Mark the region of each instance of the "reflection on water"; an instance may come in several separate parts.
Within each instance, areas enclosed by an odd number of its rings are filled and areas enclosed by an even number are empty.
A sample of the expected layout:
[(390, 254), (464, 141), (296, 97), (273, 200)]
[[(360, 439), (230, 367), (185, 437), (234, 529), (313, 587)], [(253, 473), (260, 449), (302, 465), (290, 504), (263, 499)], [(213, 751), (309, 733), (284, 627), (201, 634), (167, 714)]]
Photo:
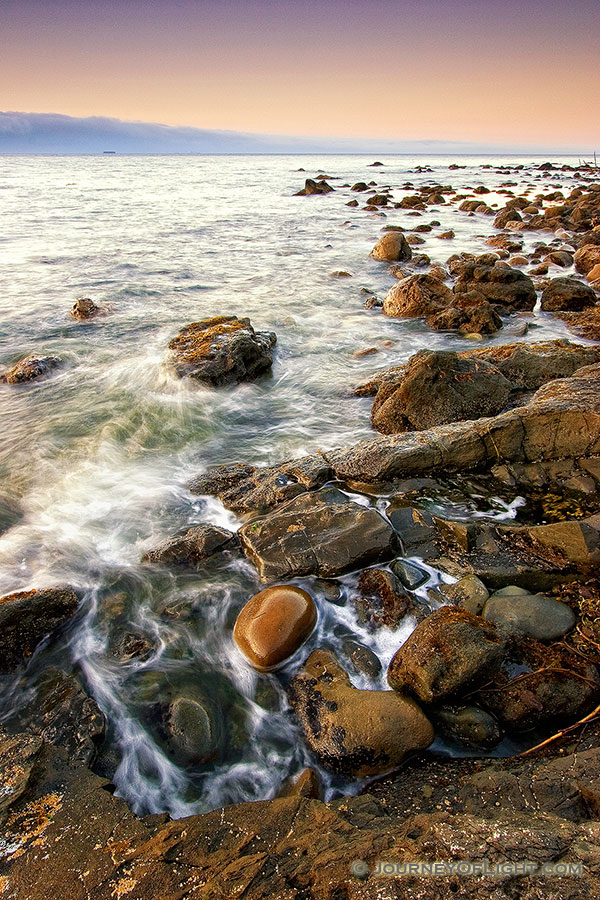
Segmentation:
[[(395, 281), (368, 253), (385, 224), (415, 225), (407, 210), (388, 210), (384, 216), (346, 208), (347, 191), (316, 198), (291, 196), (303, 183), (297, 167), (315, 170), (321, 161), (304, 157), (55, 158), (3, 158), (1, 174), (0, 362), (9, 363), (30, 352), (54, 353), (65, 363), (53, 378), (27, 386), (1, 389), (0, 468), (0, 593), (67, 582), (84, 592), (83, 606), (67, 630), (37, 651), (26, 678), (5, 690), (3, 716), (15, 708), (47, 664), (76, 667), (108, 719), (108, 738), (97, 762), (136, 809), (184, 814), (230, 802), (271, 796), (286, 776), (311, 763), (287, 710), (284, 687), (299, 659), (275, 675), (257, 675), (246, 666), (231, 643), (231, 626), (242, 604), (261, 587), (251, 564), (233, 559), (198, 573), (168, 572), (139, 563), (146, 549), (187, 523), (210, 522), (234, 529), (240, 523), (215, 500), (190, 495), (185, 481), (210, 465), (238, 461), (265, 464), (370, 437), (369, 400), (352, 397), (352, 388), (380, 367), (401, 363), (420, 348), (465, 348), (463, 338), (429, 332), (421, 323), (388, 319), (363, 307), (362, 287), (382, 295)], [(164, 364), (167, 341), (187, 322), (222, 313), (249, 316), (257, 329), (276, 331), (278, 340), (272, 377), (217, 391), (175, 380)], [(386, 663), (415, 623), (409, 618), (398, 632), (369, 632), (359, 625), (351, 601), (355, 577), (341, 578), (342, 599), (331, 604), (315, 579), (297, 580), (317, 597), (320, 625), (299, 656), (322, 644), (341, 652), (345, 637), (356, 635)], [(480, 160), (466, 160), (469, 168), (448, 172), (449, 159), (395, 157), (374, 175), (382, 183), (439, 181), (463, 191), (469, 185), (500, 186), (507, 176), (479, 169)], [(422, 216), (456, 232), (451, 242), (427, 238), (423, 249), (437, 263), (458, 251), (479, 252), (492, 227), (490, 217), (469, 216), (443, 204)], [(373, 177), (364, 157), (327, 157), (334, 186)], [(191, 708), (205, 754), (195, 758), (173, 736), (177, 714)], [(74, 322), (67, 313), (75, 297), (84, 295), (111, 311), (90, 324)], [(537, 339), (565, 335), (563, 324), (537, 313), (529, 335)], [(490, 510), (496, 517), (513, 517), (516, 505), (500, 501)], [(518, 181), (548, 190), (553, 173), (540, 183), (524, 171)], [(355, 674), (355, 685), (382, 688), (385, 682)], [(354, 350), (377, 346), (378, 355), (355, 359)], [(412, 172), (418, 162), (432, 164), (433, 174)], [(440, 577), (433, 569), (421, 595)], [(331, 278), (339, 270), (351, 272), (352, 278)], [(503, 203), (492, 193), (485, 201)], [(468, 513), (481, 514), (480, 502)]]

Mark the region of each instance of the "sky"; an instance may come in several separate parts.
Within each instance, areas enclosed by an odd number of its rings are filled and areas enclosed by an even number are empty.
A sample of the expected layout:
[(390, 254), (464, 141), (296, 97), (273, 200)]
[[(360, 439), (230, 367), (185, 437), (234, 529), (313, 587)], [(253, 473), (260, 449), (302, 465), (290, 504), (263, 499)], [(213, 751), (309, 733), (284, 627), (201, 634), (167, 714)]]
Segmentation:
[(573, 148), (589, 154), (600, 147), (600, 80), (597, 76), (600, 0), (405, 0), (145, 0), (0, 0), (0, 110), (92, 116), (247, 132), (377, 140), (439, 140), (555, 148)]

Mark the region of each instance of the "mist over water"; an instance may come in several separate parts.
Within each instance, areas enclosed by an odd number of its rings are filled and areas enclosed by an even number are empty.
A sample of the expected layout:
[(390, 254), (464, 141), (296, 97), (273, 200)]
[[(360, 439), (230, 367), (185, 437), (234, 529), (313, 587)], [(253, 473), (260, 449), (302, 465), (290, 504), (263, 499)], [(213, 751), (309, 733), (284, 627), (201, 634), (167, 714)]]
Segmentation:
[[(352, 397), (352, 388), (378, 369), (403, 362), (419, 349), (465, 349), (471, 345), (456, 335), (433, 333), (422, 322), (389, 319), (363, 307), (363, 287), (382, 296), (394, 282), (385, 265), (367, 256), (386, 224), (409, 227), (435, 219), (457, 236), (448, 242), (427, 235), (422, 250), (440, 264), (454, 252), (479, 252), (492, 229), (491, 217), (469, 216), (448, 204), (411, 219), (408, 210), (387, 210), (385, 216), (345, 207), (347, 191), (312, 198), (291, 196), (321, 168), (332, 176), (332, 186), (361, 180), (393, 185), (395, 201), (402, 198), (401, 184), (435, 181), (464, 192), (482, 182), (492, 189), (509, 180), (551, 191), (555, 172), (536, 182), (527, 171), (506, 176), (479, 169), (488, 159), (460, 159), (468, 168), (449, 172), (450, 158), (386, 158), (386, 168), (369, 168), (366, 157), (107, 157), (0, 158), (0, 363), (9, 364), (29, 353), (56, 354), (66, 361), (56, 375), (28, 385), (0, 388), (0, 593), (72, 583), (85, 597), (72, 623), (37, 650), (25, 674), (6, 687), (0, 717), (6, 720), (50, 664), (76, 670), (108, 719), (107, 740), (97, 763), (136, 810), (183, 815), (242, 800), (271, 797), (285, 778), (311, 763), (285, 702), (285, 683), (304, 657), (318, 645), (337, 649), (352, 634), (377, 652), (384, 666), (415, 624), (409, 617), (398, 631), (369, 632), (358, 623), (351, 601), (356, 576), (340, 578), (340, 603), (329, 602), (318, 579), (295, 579), (315, 596), (319, 609), (319, 627), (297, 656), (276, 674), (258, 675), (245, 664), (232, 643), (231, 628), (242, 605), (262, 587), (251, 564), (234, 558), (208, 564), (201, 572), (167, 570), (139, 562), (145, 551), (185, 525), (208, 522), (235, 530), (241, 523), (216, 500), (190, 495), (185, 483), (212, 465), (239, 461), (263, 465), (372, 437), (369, 399)], [(249, 317), (257, 330), (274, 330), (278, 337), (272, 375), (250, 384), (215, 390), (175, 378), (166, 365), (168, 340), (189, 322), (223, 313)], [(220, 731), (217, 758), (202, 766), (184, 765), (174, 757), (160, 724), (161, 704), (179, 696), (197, 697), (212, 708)], [(68, 311), (77, 296), (89, 296), (109, 313), (86, 324), (72, 320)], [(537, 312), (526, 341), (568, 335), (563, 323)], [(152, 650), (146, 657), (121, 660), (118, 643), (130, 633), (144, 636)], [(493, 514), (511, 518), (516, 508), (499, 500)], [(384, 681), (352, 676), (358, 687), (384, 687)], [(379, 353), (356, 360), (354, 350), (376, 346)], [(433, 569), (421, 595), (441, 577)], [(428, 164), (434, 172), (414, 173), (415, 166)], [(503, 198), (491, 193), (484, 200), (503, 205)], [(501, 331), (490, 343), (508, 342)], [(526, 232), (527, 246), (540, 237)], [(341, 270), (353, 277), (332, 277)]]

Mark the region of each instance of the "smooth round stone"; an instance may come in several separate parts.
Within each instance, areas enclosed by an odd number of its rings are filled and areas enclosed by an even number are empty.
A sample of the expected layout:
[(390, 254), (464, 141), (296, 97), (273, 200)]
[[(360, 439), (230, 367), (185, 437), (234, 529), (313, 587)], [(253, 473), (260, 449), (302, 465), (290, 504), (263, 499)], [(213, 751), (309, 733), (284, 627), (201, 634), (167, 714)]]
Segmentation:
[(480, 615), (484, 605), (489, 597), (489, 592), (481, 580), (476, 575), (466, 575), (453, 584), (445, 584), (440, 587), (440, 591), (443, 596), (445, 601), (449, 601), (466, 609), (476, 615)]
[(172, 743), (179, 754), (187, 762), (207, 762), (215, 757), (218, 747), (218, 741), (215, 724), (209, 712), (198, 700), (182, 697), (178, 697), (171, 705), (169, 709), (169, 729)]
[(569, 606), (553, 598), (538, 594), (534, 595), (501, 595), (495, 594), (488, 600), (483, 610), (483, 618), (516, 634), (522, 634), (542, 641), (553, 640), (562, 636), (572, 629), (576, 622), (576, 616)]
[(267, 588), (250, 599), (240, 612), (234, 625), (233, 634), (236, 645), (253, 666), (263, 672), (272, 669), (287, 661), (307, 639), (313, 630), (317, 620), (317, 612), (313, 598), (305, 590), (291, 586), (281, 585)]
[(493, 747), (500, 741), (502, 734), (497, 721), (491, 714), (476, 706), (450, 706), (440, 708), (436, 715), (436, 720), (443, 731), (465, 743), (485, 747)]
[(515, 585), (509, 585), (494, 592), (492, 596), (496, 597), (513, 596), (522, 596), (529, 595), (530, 592), (523, 588)]
[(429, 578), (429, 574), (415, 565), (402, 559), (397, 559), (392, 562), (390, 567), (392, 571), (405, 587), (410, 590), (414, 590), (426, 582)]
[(351, 639), (346, 639), (343, 644), (343, 652), (352, 664), (355, 670), (371, 678), (375, 678), (380, 674), (382, 667), (380, 660), (370, 648)]

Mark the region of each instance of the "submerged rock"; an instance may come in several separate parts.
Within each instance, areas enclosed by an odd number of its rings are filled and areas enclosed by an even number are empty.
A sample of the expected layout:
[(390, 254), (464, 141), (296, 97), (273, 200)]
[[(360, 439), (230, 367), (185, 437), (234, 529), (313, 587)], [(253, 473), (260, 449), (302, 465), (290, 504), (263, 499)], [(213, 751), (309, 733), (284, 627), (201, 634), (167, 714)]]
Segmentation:
[(399, 691), (408, 690), (424, 703), (433, 703), (452, 696), (458, 696), (478, 682), (484, 683), (501, 665), (505, 651), (505, 641), (493, 626), (466, 610), (456, 607), (442, 607), (423, 620), (416, 628), (391, 660), (388, 670), (388, 681), (391, 687)]
[(204, 764), (215, 759), (219, 751), (220, 728), (215, 721), (212, 708), (198, 699), (179, 696), (169, 705), (167, 724), (170, 737), (170, 744), (176, 754), (177, 759), (186, 764)]
[(61, 365), (61, 361), (58, 357), (50, 356), (29, 355), (20, 360), (14, 365), (6, 371), (0, 374), (0, 383), (15, 384), (29, 382), (40, 378), (48, 374)]
[(254, 667), (262, 671), (267, 671), (280, 665), (292, 656), (311, 634), (317, 621), (317, 612), (313, 597), (299, 587), (281, 585), (268, 588), (251, 598), (241, 610), (234, 625), (233, 634), (236, 645)]
[(182, 329), (176, 337), (171, 340), (168, 346), (173, 352), (172, 366), (179, 377), (189, 377), (216, 387), (243, 381), (251, 381), (272, 368), (272, 349), (276, 342), (276, 335), (271, 332), (255, 332), (248, 318), (239, 319), (234, 316), (220, 316), (193, 323)]
[(394, 531), (387, 521), (375, 510), (351, 502), (340, 492), (328, 490), (314, 493), (306, 493), (290, 501), (274, 513), (243, 526), (239, 533), (244, 551), (258, 569), (261, 580), (266, 581), (310, 574), (326, 577), (338, 575), (353, 568), (394, 555)]
[(353, 687), (348, 676), (333, 654), (325, 650), (317, 650), (310, 655), (301, 671), (292, 679), (288, 691), (290, 703), (303, 728), (308, 745), (323, 765), (337, 772), (349, 775), (362, 776), (382, 773), (398, 766), (409, 752), (426, 748), (433, 739), (433, 728), (423, 712), (414, 701), (393, 691), (364, 691)]
[(73, 589), (68, 586), (15, 593), (0, 598), (0, 671), (7, 671), (15, 667), (33, 652), (35, 648), (44, 637), (71, 617), (79, 604), (79, 598)]
[(436, 711), (434, 717), (435, 724), (447, 734), (463, 743), (488, 749), (493, 747), (501, 740), (502, 732), (495, 718), (488, 712), (476, 706), (460, 705), (440, 707)]
[(145, 561), (167, 565), (185, 565), (194, 567), (217, 553), (235, 549), (239, 544), (235, 534), (225, 529), (209, 524), (204, 524), (190, 527), (182, 533), (169, 538), (153, 549), (147, 552), (144, 557)]

